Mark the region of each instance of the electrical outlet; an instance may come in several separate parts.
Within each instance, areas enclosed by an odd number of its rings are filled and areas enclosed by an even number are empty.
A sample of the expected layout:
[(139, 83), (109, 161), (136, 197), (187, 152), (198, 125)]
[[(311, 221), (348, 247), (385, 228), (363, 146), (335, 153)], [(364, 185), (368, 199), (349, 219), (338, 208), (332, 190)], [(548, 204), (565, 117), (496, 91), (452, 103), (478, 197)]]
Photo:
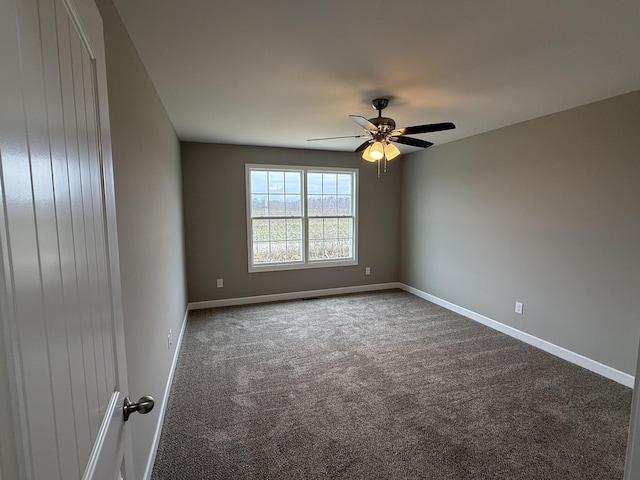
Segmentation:
[(515, 313), (522, 315), (523, 313), (523, 303), (519, 302), (516, 302), (515, 305)]
[(365, 275), (370, 275), (371, 271), (370, 267), (366, 267), (365, 270)]
[(223, 279), (217, 279), (217, 288), (222, 288), (223, 286)]

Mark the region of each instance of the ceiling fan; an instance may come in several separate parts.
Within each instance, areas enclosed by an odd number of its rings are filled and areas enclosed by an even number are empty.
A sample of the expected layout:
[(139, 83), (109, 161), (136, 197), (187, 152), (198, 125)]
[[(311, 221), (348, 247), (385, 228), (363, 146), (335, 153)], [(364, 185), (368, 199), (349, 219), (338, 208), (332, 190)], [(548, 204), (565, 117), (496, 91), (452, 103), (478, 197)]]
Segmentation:
[(381, 162), (386, 173), (386, 162), (398, 156), (401, 151), (391, 142), (424, 148), (432, 146), (432, 142), (405, 136), (454, 129), (455, 125), (451, 122), (427, 124), (400, 128), (396, 129), (396, 122), (392, 118), (382, 116), (382, 110), (387, 107), (389, 102), (389, 98), (377, 98), (371, 101), (372, 108), (378, 111), (378, 116), (370, 119), (355, 114), (349, 117), (365, 130), (366, 134), (345, 136), (309, 139), (308, 141), (314, 141), (347, 138), (359, 138), (367, 140), (356, 148), (355, 152), (363, 151), (363, 159), (372, 162), (378, 162), (378, 177), (380, 176)]

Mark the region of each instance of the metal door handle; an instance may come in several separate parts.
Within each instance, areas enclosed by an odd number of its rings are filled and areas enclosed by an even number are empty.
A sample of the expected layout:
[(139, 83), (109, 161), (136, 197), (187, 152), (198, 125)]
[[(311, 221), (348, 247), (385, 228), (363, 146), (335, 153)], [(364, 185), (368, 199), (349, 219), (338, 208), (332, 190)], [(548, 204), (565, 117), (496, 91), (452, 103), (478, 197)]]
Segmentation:
[(123, 417), (124, 421), (128, 421), (130, 414), (134, 412), (137, 412), (141, 414), (145, 414), (149, 412), (153, 409), (154, 405), (154, 401), (153, 397), (149, 396), (144, 396), (139, 399), (138, 402), (131, 402), (128, 396), (124, 400), (123, 413)]

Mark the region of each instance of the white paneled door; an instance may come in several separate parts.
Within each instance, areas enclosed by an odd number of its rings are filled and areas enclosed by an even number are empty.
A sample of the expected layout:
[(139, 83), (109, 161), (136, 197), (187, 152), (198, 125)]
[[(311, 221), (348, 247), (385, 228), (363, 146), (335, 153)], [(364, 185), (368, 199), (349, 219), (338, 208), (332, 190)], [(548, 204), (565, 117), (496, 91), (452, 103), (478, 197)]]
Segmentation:
[(105, 61), (101, 18), (92, 0), (0, 0), (0, 304), (2, 344), (0, 348), (0, 408), (7, 408), (0, 417), (0, 479), (70, 480), (83, 478), (114, 479), (131, 472), (122, 409), (126, 382), (113, 184), (107, 106)]

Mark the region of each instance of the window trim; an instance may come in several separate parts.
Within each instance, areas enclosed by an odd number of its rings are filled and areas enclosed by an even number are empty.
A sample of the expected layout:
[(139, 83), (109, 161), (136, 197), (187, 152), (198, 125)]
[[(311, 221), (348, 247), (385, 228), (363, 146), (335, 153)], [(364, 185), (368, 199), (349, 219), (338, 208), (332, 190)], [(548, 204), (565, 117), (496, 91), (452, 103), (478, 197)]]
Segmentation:
[[(358, 265), (358, 235), (359, 197), (358, 193), (359, 183), (359, 169), (355, 168), (265, 164), (247, 164), (245, 166), (245, 192), (246, 214), (247, 261), (249, 273), (337, 267)], [(250, 175), (252, 170), (271, 170), (301, 172), (302, 176), (301, 190), (302, 204), (302, 221), (303, 225), (302, 238), (302, 253), (303, 261), (289, 262), (262, 264), (253, 265), (253, 239), (251, 209)], [(308, 211), (307, 179), (308, 173), (347, 173), (352, 174), (353, 217), (353, 257), (348, 259), (309, 260), (308, 255), (309, 240), (308, 235), (309, 222)]]

